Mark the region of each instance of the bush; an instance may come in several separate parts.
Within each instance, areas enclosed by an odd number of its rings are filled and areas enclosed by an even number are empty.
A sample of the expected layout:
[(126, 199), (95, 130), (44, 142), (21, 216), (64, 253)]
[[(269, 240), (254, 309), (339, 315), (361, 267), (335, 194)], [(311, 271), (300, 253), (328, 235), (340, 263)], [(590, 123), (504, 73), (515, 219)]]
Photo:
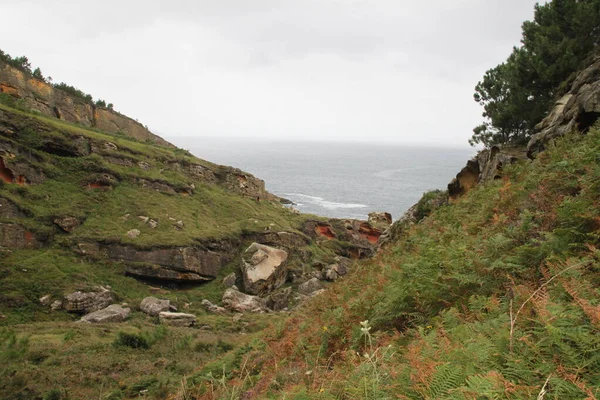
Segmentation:
[(113, 343), (114, 346), (121, 346), (128, 347), (136, 349), (148, 349), (150, 346), (146, 337), (141, 334), (132, 334), (124, 332), (118, 332), (117, 336)]

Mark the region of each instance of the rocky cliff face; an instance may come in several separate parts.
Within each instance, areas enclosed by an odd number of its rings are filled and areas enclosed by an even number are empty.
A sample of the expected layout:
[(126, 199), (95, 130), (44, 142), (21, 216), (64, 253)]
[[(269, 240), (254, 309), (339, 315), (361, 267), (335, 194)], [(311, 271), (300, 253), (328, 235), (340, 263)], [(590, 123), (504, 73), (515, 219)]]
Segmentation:
[(538, 153), (543, 150), (550, 141), (576, 129), (584, 134), (600, 117), (600, 57), (595, 59), (593, 63), (579, 74), (571, 86), (570, 91), (559, 100), (546, 118), (536, 126), (536, 132), (532, 137), (527, 146), (527, 153), (532, 159)]
[(479, 184), (499, 178), (503, 167), (510, 164), (527, 158), (525, 149), (511, 146), (493, 146), (489, 149), (485, 149), (479, 152), (473, 159), (468, 161), (466, 166), (458, 173), (448, 186), (448, 193), (450, 200), (454, 200), (460, 197)]
[(36, 110), (45, 115), (57, 118), (68, 122), (77, 123), (87, 127), (93, 127), (109, 133), (122, 132), (138, 140), (151, 142), (165, 146), (172, 146), (169, 142), (154, 134), (141, 124), (126, 116), (109, 109), (95, 106), (92, 102), (89, 102), (58, 89), (43, 81), (34, 78), (30, 75), (5, 63), (0, 62), (0, 93), (5, 93), (25, 102), (26, 106), (32, 110)]
[(478, 184), (498, 178), (503, 167), (516, 161), (534, 157), (541, 151), (553, 140), (575, 130), (584, 133), (600, 119), (600, 57), (594, 60), (590, 66), (579, 73), (573, 83), (569, 92), (556, 102), (553, 108), (546, 118), (536, 126), (536, 132), (532, 137), (525, 148), (507, 145), (501, 146), (495, 146), (481, 151), (462, 169), (448, 186), (448, 193), (451, 200), (457, 199)]

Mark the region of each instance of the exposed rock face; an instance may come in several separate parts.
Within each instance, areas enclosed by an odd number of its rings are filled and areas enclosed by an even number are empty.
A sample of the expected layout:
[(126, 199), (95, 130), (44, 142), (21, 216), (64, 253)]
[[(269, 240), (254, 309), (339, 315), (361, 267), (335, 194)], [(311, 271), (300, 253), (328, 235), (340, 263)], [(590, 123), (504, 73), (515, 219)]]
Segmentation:
[(54, 222), (56, 224), (64, 231), (70, 233), (71, 232), (80, 225), (80, 221), (77, 218), (69, 216), (64, 216), (66, 217), (60, 217), (55, 219)]
[(292, 293), (292, 287), (288, 287), (276, 291), (270, 294), (266, 300), (267, 307), (274, 311), (281, 311), (288, 308), (290, 301)]
[(122, 322), (130, 316), (131, 312), (130, 308), (125, 308), (120, 305), (113, 304), (101, 310), (96, 311), (88, 314), (82, 317), (79, 322), (90, 323), (107, 323)]
[(536, 132), (529, 141), (527, 148), (527, 154), (531, 158), (544, 149), (548, 142), (567, 133), (576, 129), (582, 132), (587, 131), (600, 117), (600, 57), (597, 57), (591, 65), (579, 74), (571, 86), (570, 91), (557, 102), (548, 116), (535, 127)]
[(491, 148), (480, 151), (473, 159), (468, 161), (467, 164), (448, 185), (448, 195), (451, 200), (455, 200), (462, 196), (480, 183), (489, 181), (500, 178), (503, 167), (521, 160), (527, 159), (526, 153), (525, 149), (511, 146), (492, 146)]
[(33, 233), (21, 226), (16, 224), (0, 223), (0, 247), (4, 247), (20, 249), (31, 248), (37, 248), (41, 247), (41, 243), (36, 238)]
[(113, 302), (113, 295), (111, 291), (100, 286), (97, 291), (91, 292), (84, 292), (78, 291), (65, 296), (61, 306), (67, 311), (77, 313), (89, 313), (100, 310), (105, 308)]
[(324, 288), (322, 283), (321, 283), (319, 279), (315, 278), (313, 278), (303, 283), (298, 286), (298, 292), (305, 295), (309, 295), (314, 292), (315, 292)]
[(0, 218), (20, 218), (25, 217), (25, 213), (21, 212), (17, 206), (8, 200), (0, 197)]
[(170, 312), (161, 312), (157, 315), (159, 315), (159, 319), (160, 323), (171, 326), (184, 327), (190, 327), (196, 324), (196, 318), (193, 314)]
[(451, 199), (455, 199), (460, 197), (477, 185), (479, 179), (480, 167), (478, 161), (476, 160), (469, 160), (466, 165), (448, 185), (448, 191)]
[(140, 304), (140, 310), (145, 313), (151, 316), (157, 316), (160, 312), (169, 311), (170, 307), (170, 300), (160, 299), (150, 296), (152, 297), (147, 297), (142, 300)]
[(208, 248), (192, 247), (180, 247), (145, 250), (137, 249), (131, 246), (111, 245), (103, 246), (103, 250), (111, 260), (125, 261), (128, 274), (143, 278), (179, 281), (200, 282), (214, 279), (218, 274), (222, 266), (231, 260), (233, 256), (233, 246), (227, 242), (220, 242), (213, 245), (214, 251)]
[(368, 214), (368, 222), (375, 225), (384, 225), (388, 226), (392, 224), (392, 217), (390, 213), (384, 212), (372, 212)]
[(273, 201), (278, 200), (278, 197), (266, 191), (264, 181), (257, 178), (250, 174), (236, 168), (221, 166), (219, 168), (215, 173), (217, 177), (226, 187), (235, 192), (244, 196), (252, 198), (258, 201)]
[(268, 293), (281, 286), (286, 281), (288, 272), (286, 262), (289, 254), (285, 251), (257, 243), (253, 243), (245, 252), (242, 259), (242, 275), (244, 283), (244, 290), (248, 293), (260, 295)]
[(240, 292), (234, 288), (228, 288), (224, 294), (222, 300), (224, 307), (230, 310), (243, 313), (246, 312), (263, 312), (267, 311), (267, 305), (265, 300), (257, 296), (248, 295)]
[(287, 249), (297, 249), (301, 247), (306, 246), (309, 242), (308, 238), (299, 234), (290, 232), (268, 232), (258, 235), (259, 242), (270, 246), (274, 246), (283, 247)]
[(0, 93), (5, 93), (22, 100), (31, 108), (45, 115), (91, 127), (95, 127), (110, 133), (123, 132), (132, 137), (142, 141), (148, 140), (164, 146), (172, 146), (170, 143), (152, 133), (141, 124), (128, 117), (114, 111), (105, 108), (97, 107), (92, 103), (63, 91), (55, 88), (50, 84), (34, 78), (28, 74), (7, 64), (0, 62)]

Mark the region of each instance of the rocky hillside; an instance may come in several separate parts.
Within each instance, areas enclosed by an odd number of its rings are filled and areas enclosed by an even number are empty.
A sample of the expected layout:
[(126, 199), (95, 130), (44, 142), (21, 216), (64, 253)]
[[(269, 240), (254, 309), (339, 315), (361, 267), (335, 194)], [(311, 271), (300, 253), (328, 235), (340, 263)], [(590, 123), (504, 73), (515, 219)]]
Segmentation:
[[(244, 358), (226, 364), (225, 376), (232, 384), (219, 387), (216, 394), (201, 388), (202, 372), (194, 375), (196, 394), (201, 398), (389, 399), (597, 399), (600, 395), (600, 184), (600, 125), (600, 64), (596, 61), (576, 77), (570, 91), (538, 126), (528, 145), (489, 148), (469, 163), (449, 186), (449, 195), (442, 192), (429, 193), (391, 228), (386, 236), (386, 243), (376, 257), (360, 264), (342, 285), (337, 284), (279, 326), (270, 331), (264, 343), (259, 344)], [(251, 360), (260, 365), (249, 369), (245, 363)]]
[[(246, 346), (255, 333), (318, 294), (353, 268), (355, 260), (372, 257), (380, 234), (392, 223), (389, 214), (373, 215), (372, 221), (334, 220), (299, 214), (265, 189), (264, 182), (243, 171), (201, 160), (161, 139), (130, 118), (70, 95), (16, 68), (0, 63), (0, 324), (0, 360), (10, 366), (0, 372), (0, 391), (6, 399), (67, 398), (66, 390), (57, 394), (58, 388), (68, 388), (70, 398), (96, 398), (97, 386), (87, 387), (72, 374), (75, 367), (90, 379), (100, 379), (106, 392), (136, 397), (145, 391), (173, 393), (183, 377), (218, 356)], [(149, 349), (139, 361), (146, 366), (130, 365), (129, 360), (140, 348)], [(111, 370), (112, 360), (119, 360), (119, 371), (96, 376), (97, 370)], [(158, 358), (177, 365), (168, 372)], [(106, 350), (107, 356), (98, 357), (94, 349)], [(103, 326), (96, 329), (87, 324)]]

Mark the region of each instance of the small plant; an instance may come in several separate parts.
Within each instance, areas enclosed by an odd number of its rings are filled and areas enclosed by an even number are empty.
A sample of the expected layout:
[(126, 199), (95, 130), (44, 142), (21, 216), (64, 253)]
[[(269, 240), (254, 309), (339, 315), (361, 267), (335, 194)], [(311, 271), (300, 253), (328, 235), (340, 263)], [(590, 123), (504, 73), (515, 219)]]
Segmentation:
[(113, 343), (114, 346), (121, 346), (128, 347), (136, 349), (148, 349), (150, 346), (146, 337), (141, 334), (132, 334), (124, 332), (118, 332), (117, 336)]
[(43, 400), (60, 400), (62, 397), (61, 392), (57, 389), (51, 389), (50, 391), (46, 392), (43, 398)]

